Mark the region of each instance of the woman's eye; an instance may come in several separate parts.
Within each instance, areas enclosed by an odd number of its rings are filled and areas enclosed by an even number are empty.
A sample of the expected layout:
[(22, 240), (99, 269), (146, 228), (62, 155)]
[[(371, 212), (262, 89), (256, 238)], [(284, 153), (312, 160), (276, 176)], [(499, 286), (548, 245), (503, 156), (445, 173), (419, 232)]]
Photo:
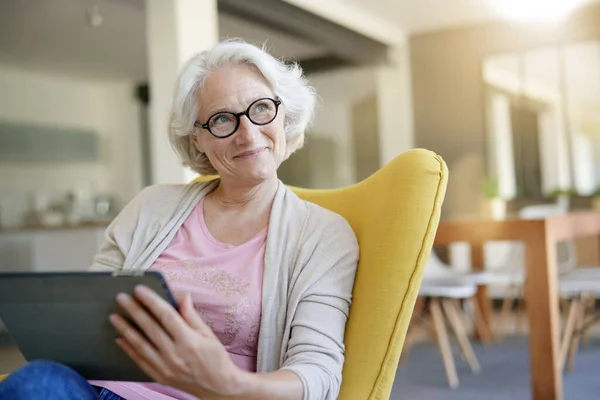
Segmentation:
[(213, 119), (213, 123), (216, 125), (223, 124), (231, 122), (231, 116), (225, 115), (219, 115)]
[(265, 114), (270, 113), (274, 111), (274, 107), (272, 103), (268, 101), (263, 101), (256, 104), (252, 107), (252, 113), (255, 114)]

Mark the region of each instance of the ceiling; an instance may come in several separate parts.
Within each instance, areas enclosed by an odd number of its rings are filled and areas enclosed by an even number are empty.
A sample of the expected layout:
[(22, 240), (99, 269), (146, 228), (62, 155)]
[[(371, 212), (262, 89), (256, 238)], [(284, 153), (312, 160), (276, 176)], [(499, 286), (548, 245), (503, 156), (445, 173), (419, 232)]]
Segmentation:
[[(143, 80), (147, 76), (146, 59), (144, 0), (97, 0), (104, 23), (98, 28), (94, 28), (86, 21), (86, 7), (92, 0), (0, 0), (0, 64), (14, 66), (18, 68), (48, 71), (70, 75), (99, 78), (122, 78)], [(369, 20), (380, 21), (397, 26), (403, 31), (410, 33), (448, 28), (460, 25), (480, 23), (498, 18), (490, 0), (342, 0), (369, 15)], [(317, 57), (326, 55), (327, 49), (312, 42), (271, 30), (245, 20), (219, 13), (220, 37), (239, 37), (251, 42), (263, 44), (265, 40), (274, 56), (300, 59)]]
[[(405, 32), (410, 33), (439, 30), (466, 25), (483, 23), (500, 19), (501, 17), (494, 6), (494, 2), (499, 0), (344, 0), (352, 4), (362, 7), (385, 21), (394, 23), (400, 26)], [(599, 0), (582, 0), (582, 4), (594, 2)]]
[[(109, 78), (143, 79), (147, 76), (146, 57), (144, 0), (97, 0), (104, 23), (96, 29), (86, 21), (86, 0), (0, 0), (0, 64), (26, 69), (39, 70), (86, 77)], [(272, 54), (279, 57), (312, 58), (324, 54), (326, 50), (317, 45), (273, 31), (241, 19), (220, 13), (219, 18), (220, 37), (240, 38), (259, 44), (266, 43)]]

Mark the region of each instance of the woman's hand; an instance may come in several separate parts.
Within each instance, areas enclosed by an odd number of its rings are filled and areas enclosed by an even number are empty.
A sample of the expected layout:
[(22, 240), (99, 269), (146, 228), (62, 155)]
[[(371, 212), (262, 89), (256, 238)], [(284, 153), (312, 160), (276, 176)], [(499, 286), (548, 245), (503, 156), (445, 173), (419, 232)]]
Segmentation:
[(157, 382), (192, 394), (205, 400), (233, 396), (237, 396), (238, 381), (244, 374), (233, 362), (222, 344), (212, 331), (203, 321), (194, 308), (191, 298), (188, 294), (179, 303), (179, 312), (150, 289), (139, 285), (134, 292), (134, 297), (121, 293), (117, 298), (117, 302), (127, 313), (139, 329), (141, 333), (117, 313), (110, 316), (110, 321), (120, 334), (117, 343), (142, 370)]

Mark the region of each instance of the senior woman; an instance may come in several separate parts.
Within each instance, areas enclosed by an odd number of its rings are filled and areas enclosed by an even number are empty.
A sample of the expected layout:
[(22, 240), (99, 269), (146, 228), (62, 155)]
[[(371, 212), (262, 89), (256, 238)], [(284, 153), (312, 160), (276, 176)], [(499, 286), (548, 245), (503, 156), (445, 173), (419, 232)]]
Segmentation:
[[(137, 332), (122, 316), (112, 315), (109, 319), (119, 333), (117, 344), (157, 383), (87, 382), (66, 367), (48, 362), (31, 363), (9, 377), (0, 387), (0, 394), (21, 391), (24, 398), (34, 398), (28, 390), (37, 375), (53, 379), (38, 379), (37, 385), (47, 385), (48, 391), (79, 398), (130, 399), (335, 399), (339, 393), (344, 356), (344, 335), (358, 257), (358, 246), (353, 232), (343, 217), (300, 199), (277, 179), (277, 170), (281, 163), (303, 145), (305, 130), (313, 115), (315, 96), (297, 65), (285, 65), (254, 45), (230, 40), (194, 57), (185, 64), (178, 78), (169, 129), (170, 142), (185, 166), (203, 175), (217, 174), (220, 179), (183, 185), (159, 185), (146, 188), (127, 205), (107, 230), (106, 241), (94, 261), (93, 270), (161, 271), (179, 300), (179, 313), (146, 287), (136, 288), (134, 295), (120, 294), (116, 301), (144, 332)], [(52, 399), (49, 393), (36, 398)]]

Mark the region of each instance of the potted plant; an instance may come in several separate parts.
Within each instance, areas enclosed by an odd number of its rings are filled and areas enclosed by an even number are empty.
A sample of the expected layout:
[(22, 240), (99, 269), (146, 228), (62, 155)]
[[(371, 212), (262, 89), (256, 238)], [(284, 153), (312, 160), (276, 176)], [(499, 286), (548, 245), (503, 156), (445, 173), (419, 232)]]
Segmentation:
[(491, 176), (484, 179), (483, 184), (483, 193), (486, 199), (487, 206), (486, 207), (486, 212), (487, 216), (494, 220), (501, 220), (506, 218), (506, 202), (500, 195), (498, 178), (495, 176)]

